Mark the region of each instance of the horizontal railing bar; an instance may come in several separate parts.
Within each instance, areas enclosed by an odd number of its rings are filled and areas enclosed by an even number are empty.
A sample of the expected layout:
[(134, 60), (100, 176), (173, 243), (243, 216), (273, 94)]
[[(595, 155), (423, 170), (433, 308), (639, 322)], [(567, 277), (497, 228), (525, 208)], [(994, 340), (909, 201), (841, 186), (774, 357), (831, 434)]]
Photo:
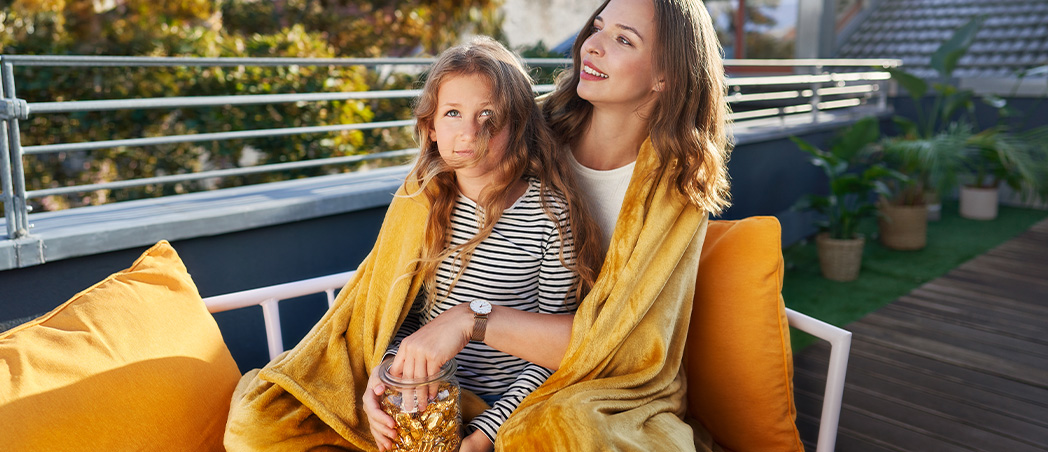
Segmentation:
[(131, 180), (51, 188), (47, 189), (27, 191), (26, 198), (30, 199), (62, 194), (75, 193), (108, 189), (126, 188), (139, 186), (180, 182), (195, 180), (262, 173), (321, 166), (325, 165), (355, 163), (361, 161), (408, 156), (418, 154), (417, 148), (377, 153), (282, 163), (243, 168), (234, 168), (194, 173), (144, 178)]
[(728, 102), (734, 104), (740, 104), (748, 102), (791, 99), (811, 96), (811, 90), (795, 91), (788, 91), (750, 94), (735, 93), (731, 94), (726, 97)]
[(106, 66), (135, 67), (179, 67), (183, 66), (202, 67), (265, 66), (371, 66), (394, 65), (429, 65), (436, 59), (432, 58), (347, 58), (235, 57), (214, 58), (200, 57), (152, 57), (118, 56), (66, 56), (44, 55), (1, 55), (2, 60), (21, 66)]
[[(811, 97), (813, 93), (810, 89), (803, 90), (781, 91), (749, 94), (733, 93), (726, 96), (727, 102), (738, 104), (747, 102), (790, 99)], [(853, 94), (867, 93), (875, 91), (877, 85), (851, 85), (853, 86), (822, 88), (818, 89), (818, 95), (830, 95)]]
[[(129, 99), (118, 99), (79, 101), (45, 102), (28, 103), (29, 113), (33, 115), (44, 114), (103, 111), (130, 109), (148, 109), (225, 106), (232, 105), (246, 105), (344, 100), (360, 100), (406, 98), (416, 98), (422, 90), (385, 90), (383, 91), (366, 91), (280, 94), (172, 97)], [(535, 85), (533, 89), (537, 94), (553, 90), (553, 85)]]
[[(812, 109), (811, 104), (798, 104), (789, 106), (761, 109), (742, 112), (734, 112), (729, 115), (733, 121), (755, 119), (802, 113), (810, 113)], [(862, 105), (862, 101), (857, 98), (844, 99), (831, 101), (821, 102), (818, 105), (820, 111), (837, 109)]]
[(569, 58), (524, 58), (523, 61), (529, 66), (535, 67), (540, 66), (546, 67), (549, 66), (559, 66), (566, 67), (572, 65), (572, 60)]
[[(275, 57), (224, 57), (220, 58), (198, 57), (89, 56), (27, 55), (1, 55), (2, 60), (21, 66), (141, 66), (164, 67), (186, 66), (205, 67), (254, 66), (372, 66), (395, 65), (428, 65), (435, 61), (433, 57), (417, 58), (307, 58)], [(746, 67), (817, 66), (856, 67), (865, 66), (898, 67), (902, 64), (900, 59), (724, 59), (724, 66)], [(523, 58), (526, 63), (533, 66), (568, 66), (572, 61), (568, 58)]]
[(755, 67), (765, 66), (770, 67), (793, 66), (814, 66), (855, 67), (877, 66), (882, 67), (897, 67), (902, 65), (902, 60), (898, 59), (724, 59), (723, 64), (727, 67), (740, 66)]
[(208, 96), (97, 100), (29, 103), (30, 114), (85, 112), (130, 109), (143, 109), (205, 107), (235, 105), (246, 105), (280, 103), (307, 102), (346, 100), (361, 100), (417, 97), (421, 90), (387, 90), (385, 91), (365, 91), (279, 94)]
[(854, 73), (833, 73), (813, 75), (808, 75), (804, 74), (798, 75), (772, 76), (740, 77), (734, 77), (728, 79), (727, 85), (732, 86), (771, 86), (778, 85), (824, 83), (844, 81), (877, 81), (890, 79), (890, 74), (886, 72), (858, 72)]
[(878, 90), (878, 85), (851, 85), (853, 86), (840, 87), (820, 88), (817, 92), (822, 95), (860, 94), (873, 92)]
[(812, 111), (812, 104), (803, 104), (801, 105), (790, 106), (782, 108), (784, 114), (788, 115), (798, 113), (808, 113)]
[(891, 74), (887, 72), (875, 71), (873, 72), (836, 73), (830, 73), (829, 75), (832, 82), (846, 82), (869, 81), (883, 81), (891, 79)]
[(743, 112), (732, 112), (729, 116), (731, 120), (736, 121), (746, 119), (752, 119), (775, 116), (781, 114), (781, 108), (769, 108), (767, 109), (762, 109)]
[(407, 127), (415, 125), (415, 119), (405, 120), (318, 126), (247, 130), (237, 131), (178, 135), (101, 141), (28, 146), (22, 147), (24, 155), (34, 155), (61, 152), (81, 151), (121, 147), (142, 146), (209, 141), (216, 141), (277, 136), (337, 132), (349, 130), (365, 130), (385, 128)]
[(844, 108), (849, 107), (858, 106), (862, 104), (861, 100), (857, 98), (848, 98), (850, 99), (845, 99), (830, 101), (820, 102), (818, 106), (820, 110), (826, 110)]

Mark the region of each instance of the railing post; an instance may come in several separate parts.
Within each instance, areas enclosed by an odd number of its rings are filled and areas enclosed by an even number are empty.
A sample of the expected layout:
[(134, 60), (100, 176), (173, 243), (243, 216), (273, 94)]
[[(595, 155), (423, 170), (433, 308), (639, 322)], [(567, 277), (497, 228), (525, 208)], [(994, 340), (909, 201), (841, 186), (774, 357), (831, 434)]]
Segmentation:
[[(819, 90), (821, 87), (821, 82), (816, 80), (812, 82), (811, 89), (812, 89), (811, 106), (812, 122), (816, 124), (819, 123), (819, 104), (821, 101)], [(813, 65), (813, 75), (816, 76), (822, 75), (823, 66), (820, 64)]]
[(0, 60), (0, 87), (2, 87), (2, 99), (5, 108), (0, 116), (0, 172), (0, 187), (3, 191), (4, 214), (9, 238), (20, 238), (28, 235), (28, 212), (25, 193), (25, 181), (19, 130), (19, 117), (28, 114), (24, 101), (17, 100), (14, 84), (13, 65)]
[(10, 152), (9, 152), (7, 139), (8, 129), (6, 121), (0, 121), (0, 189), (4, 211), (4, 215), (8, 237), (14, 237), (19, 221), (17, 211), (14, 207), (14, 198), (11, 178)]
[(878, 96), (877, 103), (878, 109), (882, 111), (887, 110), (887, 104), (889, 87), (890, 79), (886, 80), (881, 80), (877, 85), (879, 91)]

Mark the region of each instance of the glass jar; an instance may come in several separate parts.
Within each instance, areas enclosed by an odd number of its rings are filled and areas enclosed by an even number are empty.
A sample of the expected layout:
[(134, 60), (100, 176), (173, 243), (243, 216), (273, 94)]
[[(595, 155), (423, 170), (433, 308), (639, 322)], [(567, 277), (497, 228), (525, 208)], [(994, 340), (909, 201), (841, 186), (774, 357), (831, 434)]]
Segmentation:
[(390, 374), (389, 368), (393, 361), (393, 357), (387, 357), (382, 363), (379, 370), (380, 379), (386, 388), (381, 400), (381, 408), (395, 420), (397, 436), (394, 441), (393, 452), (423, 451), (428, 452), (457, 452), (461, 442), (460, 387), (455, 375), (458, 366), (453, 358), (442, 366), (438, 373), (427, 378), (411, 380), (399, 378)]

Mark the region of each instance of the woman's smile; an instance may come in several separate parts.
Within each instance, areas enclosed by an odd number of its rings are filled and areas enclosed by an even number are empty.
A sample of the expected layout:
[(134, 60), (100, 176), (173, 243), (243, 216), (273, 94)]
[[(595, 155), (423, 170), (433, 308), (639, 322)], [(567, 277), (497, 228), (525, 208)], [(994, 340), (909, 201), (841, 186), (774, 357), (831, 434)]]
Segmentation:
[(609, 76), (606, 74), (595, 68), (587, 61), (583, 61), (582, 70), (580, 76), (582, 79), (595, 81), (600, 80), (607, 79)]

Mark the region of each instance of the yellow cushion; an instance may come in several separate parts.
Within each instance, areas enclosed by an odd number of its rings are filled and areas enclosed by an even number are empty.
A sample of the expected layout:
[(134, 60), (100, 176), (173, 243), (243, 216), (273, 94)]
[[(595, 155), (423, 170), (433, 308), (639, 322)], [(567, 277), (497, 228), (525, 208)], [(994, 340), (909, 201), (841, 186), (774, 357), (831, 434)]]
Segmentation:
[(732, 451), (804, 451), (795, 425), (796, 413), (794, 404), (792, 382), (793, 369), (788, 326), (781, 294), (783, 275), (780, 225), (775, 217), (751, 217), (734, 221), (710, 221), (701, 256), (685, 359), (689, 415), (703, 424), (720, 446)]
[(222, 438), (230, 397), (241, 375), (212, 316), (207, 311), (189, 274), (173, 248), (164, 240), (146, 251), (130, 268), (114, 274), (76, 296), (44, 316), (0, 334), (0, 427), (3, 447), (12, 450), (104, 450), (108, 451), (145, 450), (199, 451), (222, 450)]

